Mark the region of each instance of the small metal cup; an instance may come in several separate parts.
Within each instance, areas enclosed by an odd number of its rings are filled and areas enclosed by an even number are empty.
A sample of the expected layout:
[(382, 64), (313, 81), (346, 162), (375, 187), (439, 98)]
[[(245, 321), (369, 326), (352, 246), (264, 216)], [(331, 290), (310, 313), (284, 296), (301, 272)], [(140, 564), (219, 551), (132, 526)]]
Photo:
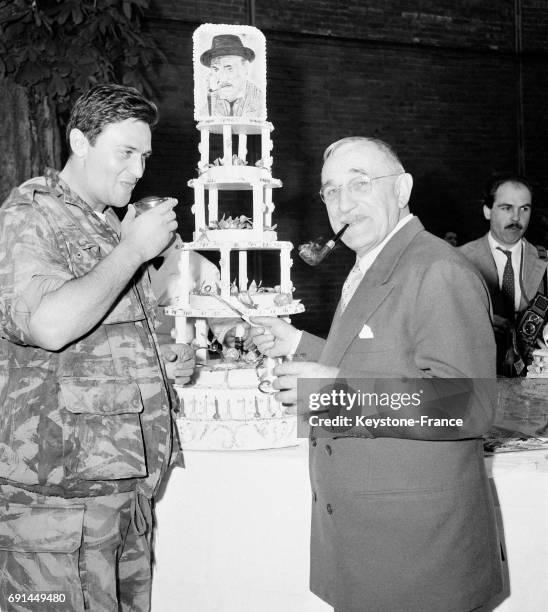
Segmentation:
[(137, 201), (133, 203), (136, 210), (136, 215), (141, 214), (151, 209), (168, 200), (168, 197), (154, 196), (148, 196)]
[(273, 394), (279, 391), (271, 386), (276, 377), (274, 376), (273, 371), (280, 359), (276, 358), (272, 358), (264, 356), (256, 366), (256, 370), (259, 377), (258, 389), (263, 393), (268, 394)]
[(304, 361), (306, 357), (306, 353), (298, 353), (293, 355), (288, 355), (281, 358), (272, 358), (264, 356), (256, 365), (256, 371), (259, 378), (258, 388), (262, 393), (269, 394), (279, 393), (279, 389), (275, 389), (272, 385), (276, 377), (273, 372), (274, 368), (280, 363), (291, 361)]

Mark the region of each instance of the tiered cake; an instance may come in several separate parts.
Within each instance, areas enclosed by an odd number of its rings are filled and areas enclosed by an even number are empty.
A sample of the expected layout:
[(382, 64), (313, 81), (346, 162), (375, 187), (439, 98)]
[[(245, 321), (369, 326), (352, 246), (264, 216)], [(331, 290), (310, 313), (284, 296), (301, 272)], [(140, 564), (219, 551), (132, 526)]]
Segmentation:
[[(175, 317), (176, 341), (189, 342), (185, 335), (187, 318), (195, 319), (193, 344), (196, 348), (197, 370), (193, 384), (176, 388), (180, 401), (178, 424), (183, 448), (203, 450), (244, 450), (281, 447), (296, 444), (296, 418), (294, 409), (278, 403), (272, 395), (259, 390), (261, 380), (270, 375), (274, 360), (264, 359), (255, 352), (242, 350), (241, 345), (224, 350), (221, 356), (212, 356), (209, 329), (238, 325), (238, 312), (247, 320), (249, 316), (280, 316), (286, 318), (305, 309), (294, 297), (290, 276), (292, 243), (278, 240), (272, 220), (274, 208), (272, 193), (282, 183), (271, 176), (272, 124), (266, 121), (265, 89), (266, 83), (265, 40), (261, 32), (253, 27), (205, 24), (194, 32), (195, 116), (200, 134), (198, 178), (188, 181), (194, 192), (194, 213), (195, 228), (192, 241), (181, 244), (178, 300), (165, 311)], [(275, 251), (279, 265), (279, 283), (273, 287), (262, 287), (261, 279), (248, 278), (248, 254), (254, 251)], [(220, 280), (216, 287), (211, 284), (195, 288), (189, 275), (191, 251), (207, 251), (219, 266)], [(240, 210), (226, 210), (222, 199), (228, 192), (239, 192), (236, 206), (234, 195), (228, 200)], [(250, 211), (242, 211), (245, 192), (251, 193)], [(248, 144), (257, 150), (257, 161), (248, 159)], [(212, 161), (215, 145), (222, 156)]]

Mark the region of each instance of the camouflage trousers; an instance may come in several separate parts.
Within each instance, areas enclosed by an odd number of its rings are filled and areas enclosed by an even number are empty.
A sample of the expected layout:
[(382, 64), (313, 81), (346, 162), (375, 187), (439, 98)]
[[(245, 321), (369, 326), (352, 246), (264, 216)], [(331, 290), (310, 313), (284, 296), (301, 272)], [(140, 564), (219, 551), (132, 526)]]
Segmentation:
[(70, 499), (39, 495), (6, 485), (0, 485), (0, 612), (20, 612), (53, 610), (57, 612), (141, 612), (150, 610), (152, 567), (151, 541), (153, 524), (151, 501), (133, 491), (105, 496)]

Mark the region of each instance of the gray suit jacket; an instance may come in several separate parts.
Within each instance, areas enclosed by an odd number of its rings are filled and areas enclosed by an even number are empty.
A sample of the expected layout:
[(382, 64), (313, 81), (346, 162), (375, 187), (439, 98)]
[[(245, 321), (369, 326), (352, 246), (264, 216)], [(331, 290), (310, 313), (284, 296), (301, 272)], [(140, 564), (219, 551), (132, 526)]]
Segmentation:
[[(418, 429), (370, 431), (370, 437), (327, 435), (313, 429), (310, 442), (310, 471), (313, 496), (311, 548), (311, 589), (341, 612), (465, 612), (481, 605), (502, 589), (500, 548), (479, 436), (491, 427), (494, 417), (493, 404), (475, 409), (468, 431), (454, 431), (451, 440), (437, 441), (425, 439)], [(341, 317), (339, 305), (326, 341), (305, 333), (297, 350), (309, 359), (340, 368), (340, 376), (367, 379), (378, 377), (437, 378), (495, 377), (495, 346), (489, 318), (489, 300), (485, 286), (471, 265), (450, 245), (426, 232), (417, 218), (412, 220), (388, 242), (362, 281)], [(372, 333), (361, 338), (360, 332), (366, 323)]]
[[(502, 304), (497, 269), (486, 234), (482, 237), (459, 247), (460, 252), (477, 268), (484, 280), (489, 290), (495, 315), (505, 316)], [(537, 249), (524, 238), (522, 269), (521, 279), (522, 297), (519, 311), (523, 311), (537, 292), (548, 264), (538, 256)]]

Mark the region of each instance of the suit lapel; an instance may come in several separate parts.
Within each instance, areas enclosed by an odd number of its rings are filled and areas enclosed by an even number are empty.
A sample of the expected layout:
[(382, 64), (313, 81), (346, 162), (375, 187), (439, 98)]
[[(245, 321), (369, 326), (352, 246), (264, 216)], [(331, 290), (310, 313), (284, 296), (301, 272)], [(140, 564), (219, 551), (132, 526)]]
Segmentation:
[[(523, 309), (531, 299), (535, 296), (547, 267), (547, 263), (539, 258), (535, 247), (526, 240), (523, 240), (523, 263), (520, 278), (522, 289), (525, 293), (522, 297), (522, 301), (521, 308)], [(478, 242), (478, 247), (477, 256), (475, 262), (482, 275), (487, 285), (493, 301), (494, 312), (498, 314), (502, 311), (498, 274), (496, 266), (486, 234)]]
[(526, 240), (523, 240), (523, 256), (522, 291), (525, 290), (526, 296), (522, 296), (526, 306), (529, 301), (533, 299), (538, 290), (547, 267), (547, 263), (538, 257), (537, 249)]
[(337, 309), (320, 361), (330, 365), (338, 364), (348, 347), (360, 332), (363, 326), (377, 309), (392, 290), (394, 285), (387, 283), (375, 286), (370, 283), (366, 274), (353, 296), (342, 315), (340, 315), (340, 302)]
[(479, 240), (478, 266), (483, 277), (488, 287), (490, 293), (493, 298), (500, 293), (498, 274), (495, 261), (492, 254), (488, 239), (487, 234)]
[(417, 218), (410, 221), (389, 240), (365, 275), (341, 316), (340, 311), (341, 306), (339, 302), (327, 340), (319, 362), (330, 365), (335, 365), (339, 364), (347, 348), (356, 337), (364, 325), (393, 289), (394, 285), (388, 281), (399, 260), (410, 243), (420, 231), (425, 229)]

